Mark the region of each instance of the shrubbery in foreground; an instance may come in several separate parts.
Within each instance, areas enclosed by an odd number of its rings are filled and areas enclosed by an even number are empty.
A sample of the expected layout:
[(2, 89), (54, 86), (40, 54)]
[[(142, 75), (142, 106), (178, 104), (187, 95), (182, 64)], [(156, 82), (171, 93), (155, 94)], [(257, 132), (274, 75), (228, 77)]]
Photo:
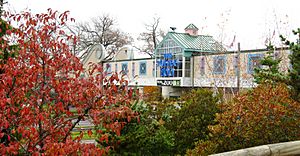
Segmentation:
[(299, 139), (300, 133), (299, 127), (300, 125), (300, 104), (291, 98), (288, 87), (284, 84), (262, 84), (245, 94), (243, 94), (238, 96), (231, 102), (220, 105), (222, 113), (217, 114), (216, 119), (217, 124), (209, 126), (210, 131), (212, 135), (209, 140), (202, 140), (197, 143), (196, 148), (187, 152), (190, 155), (197, 154), (209, 154), (245, 148), (261, 145), (295, 140)]

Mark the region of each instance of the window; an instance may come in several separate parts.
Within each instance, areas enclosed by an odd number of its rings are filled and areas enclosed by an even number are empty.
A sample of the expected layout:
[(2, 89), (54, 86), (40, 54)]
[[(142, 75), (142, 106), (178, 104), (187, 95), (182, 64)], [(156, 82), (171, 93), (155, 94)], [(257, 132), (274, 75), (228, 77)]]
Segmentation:
[(152, 76), (155, 77), (155, 61), (153, 61), (152, 72)]
[(147, 62), (140, 62), (139, 70), (139, 74), (142, 75), (146, 75), (147, 68), (146, 63)]
[(135, 62), (132, 62), (132, 78), (136, 77), (135, 76)]
[[(152, 69), (153, 71), (153, 76), (160, 77), (182, 77), (183, 75), (183, 71), (182, 66), (183, 68), (182, 62), (184, 57), (183, 56), (183, 51), (181, 47), (172, 39), (168, 37), (167, 36), (161, 44), (156, 48), (155, 54), (156, 60), (153, 64), (156, 69)], [(190, 74), (190, 70), (186, 72), (189, 72), (186, 74)]]
[(249, 74), (253, 74), (254, 73), (254, 69), (257, 68), (261, 68), (261, 64), (260, 61), (263, 57), (263, 54), (248, 54), (248, 66), (247, 70)]
[(192, 76), (191, 75), (191, 59), (189, 57), (185, 57), (185, 75), (183, 76), (188, 77)]
[(238, 62), (239, 64), (238, 60), (239, 62), (238, 57), (239, 56), (235, 55), (233, 61), (233, 69), (235, 73), (235, 75), (238, 75)]
[(111, 75), (111, 65), (109, 63), (107, 64), (106, 65), (105, 71), (107, 75)]
[(201, 76), (205, 75), (205, 58), (203, 57), (201, 57), (200, 62), (200, 75), (203, 75)]
[(115, 72), (118, 73), (118, 64), (116, 62), (115, 67)]
[(124, 75), (128, 73), (128, 63), (122, 63), (122, 74), (124, 74)]
[(224, 56), (215, 56), (213, 59), (213, 73), (216, 74), (225, 74), (226, 72), (226, 57)]

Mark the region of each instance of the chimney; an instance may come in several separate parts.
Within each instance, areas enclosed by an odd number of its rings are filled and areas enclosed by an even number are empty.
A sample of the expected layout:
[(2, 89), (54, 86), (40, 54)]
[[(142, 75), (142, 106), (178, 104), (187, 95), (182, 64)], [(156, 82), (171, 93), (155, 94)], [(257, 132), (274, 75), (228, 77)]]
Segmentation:
[(194, 24), (190, 24), (184, 29), (185, 31), (185, 33), (187, 33), (192, 36), (197, 36), (198, 34), (198, 30), (199, 30)]

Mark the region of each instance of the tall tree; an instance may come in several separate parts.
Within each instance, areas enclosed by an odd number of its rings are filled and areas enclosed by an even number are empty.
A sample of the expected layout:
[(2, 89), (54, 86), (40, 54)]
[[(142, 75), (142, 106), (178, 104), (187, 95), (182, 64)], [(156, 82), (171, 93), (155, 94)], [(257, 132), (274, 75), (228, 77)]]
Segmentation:
[(281, 35), (280, 36), (280, 37), (285, 44), (289, 46), (289, 48), (291, 51), (291, 53), (289, 57), (291, 66), (291, 68), (289, 71), (290, 86), (292, 87), (294, 99), (298, 101), (300, 101), (300, 28), (296, 29), (298, 30), (293, 30), (293, 34), (296, 35), (297, 39), (297, 41), (295, 42), (291, 42)]
[(145, 43), (142, 47), (138, 48), (141, 51), (147, 54), (152, 57), (154, 57), (154, 51), (155, 49), (158, 45), (160, 41), (164, 35), (164, 33), (159, 27), (160, 21), (160, 17), (153, 17), (153, 21), (151, 23), (145, 24), (145, 27), (146, 31), (139, 34), (138, 40), (142, 41)]
[(116, 26), (117, 21), (109, 15), (108, 14), (104, 14), (101, 16), (95, 17), (91, 19), (91, 22), (80, 23), (76, 25), (76, 28), (74, 29), (79, 37), (78, 48), (78, 50), (88, 50), (92, 45), (97, 44), (101, 44), (104, 46), (108, 53), (105, 59), (107, 60), (112, 59), (116, 51), (123, 46), (132, 42), (132, 38), (127, 34), (123, 32), (118, 28)]
[[(100, 155), (106, 152), (105, 148), (97, 147), (92, 144), (80, 144), (83, 133), (78, 137), (73, 139), (69, 133), (74, 129), (75, 125), (86, 118), (89, 118), (95, 125), (99, 125), (119, 135), (122, 128), (126, 122), (123, 120), (115, 120), (118, 118), (132, 118), (134, 115), (130, 108), (130, 100), (132, 96), (132, 91), (127, 88), (127, 82), (114, 74), (110, 78), (106, 79), (102, 73), (102, 69), (101, 65), (92, 65), (85, 73), (83, 67), (78, 58), (71, 53), (68, 45), (68, 41), (73, 41), (74, 36), (69, 36), (65, 37), (65, 32), (61, 29), (67, 21), (72, 20), (68, 16), (68, 11), (61, 14), (48, 8), (48, 12), (34, 15), (29, 12), (24, 12), (20, 14), (7, 14), (8, 21), (13, 22), (17, 29), (6, 30), (7, 39), (18, 45), (17, 56), (8, 58), (5, 64), (0, 64), (0, 66), (3, 71), (0, 75), (0, 116), (1, 120), (0, 125), (0, 155), (82, 155), (86, 154), (95, 155)], [(102, 131), (95, 131), (99, 136), (99, 141), (108, 140), (107, 135), (102, 135)], [(0, 44), (2, 49), (10, 46), (7, 41)], [(68, 107), (73, 106), (77, 112), (76, 114), (72, 113)], [(87, 75), (84, 79), (79, 76), (84, 73)], [(92, 131), (87, 132), (91, 135)]]
[(267, 54), (260, 62), (263, 67), (264, 68), (255, 68), (254, 71), (254, 81), (259, 84), (267, 82), (272, 83), (278, 83), (278, 82), (282, 83), (286, 83), (287, 81), (287, 75), (281, 71), (279, 69), (279, 65), (281, 61), (281, 58), (276, 58), (274, 55), (274, 51), (275, 49), (273, 45), (269, 44), (267, 47), (268, 51)]

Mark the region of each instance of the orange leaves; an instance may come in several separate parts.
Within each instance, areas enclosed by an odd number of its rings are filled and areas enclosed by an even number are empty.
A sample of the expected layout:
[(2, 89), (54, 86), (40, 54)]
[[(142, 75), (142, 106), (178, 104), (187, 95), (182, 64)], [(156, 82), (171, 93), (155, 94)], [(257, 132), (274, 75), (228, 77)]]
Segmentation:
[[(15, 151), (19, 151), (18, 155), (27, 155), (40, 154), (42, 148), (47, 155), (60, 155), (93, 154), (98, 155), (105, 154), (107, 149), (100, 149), (94, 145), (87, 145), (79, 143), (83, 136), (83, 132), (74, 140), (70, 139), (70, 133), (74, 127), (77, 121), (87, 119), (94, 123), (100, 124), (103, 123), (104, 127), (117, 135), (121, 135), (121, 131), (125, 123), (130, 122), (135, 115), (133, 111), (128, 107), (130, 103), (131, 97), (127, 88), (128, 82), (114, 74), (111, 78), (105, 78), (101, 64), (92, 65), (88, 71), (83, 71), (83, 67), (79, 59), (72, 54), (68, 46), (68, 42), (76, 42), (76, 37), (67, 34), (62, 29), (63, 25), (70, 20), (75, 21), (73, 18), (69, 19), (67, 11), (58, 16), (58, 12), (48, 8), (48, 12), (34, 15), (28, 12), (16, 15), (8, 14), (7, 18), (16, 23), (17, 30), (7, 31), (8, 35), (14, 35), (18, 46), (18, 53), (17, 57), (7, 59), (5, 65), (0, 65), (3, 72), (0, 75), (0, 118), (1, 116), (0, 128), (10, 129), (16, 137), (15, 142), (21, 145), (26, 145), (23, 150), (18, 146), (12, 146)], [(7, 152), (5, 148), (1, 148), (3, 144), (0, 143), (0, 153)], [(110, 138), (105, 135), (102, 139), (108, 143)], [(10, 42), (5, 42), (0, 47), (8, 47)], [(80, 78), (80, 73), (87, 73), (85, 78)], [(87, 135), (92, 136), (93, 132), (89, 130)], [(22, 153), (22, 151), (30, 151), (28, 153)], [(98, 134), (103, 132), (96, 131)]]
[(89, 137), (91, 137), (93, 134), (91, 130), (87, 130), (89, 131), (87, 132)]
[(1, 127), (2, 125), (5, 129), (9, 128), (9, 122), (7, 120), (3, 120), (5, 121), (2, 121)]
[(59, 110), (62, 112), (64, 111), (63, 103), (62, 102), (58, 102), (56, 105), (56, 106), (58, 109)]
[(65, 32), (63, 30), (59, 30), (59, 35), (65, 35)]
[(104, 134), (100, 137), (99, 141), (101, 142), (106, 141), (107, 144), (108, 142), (108, 134)]
[(64, 25), (65, 23), (68, 19), (68, 13), (69, 15), (70, 11), (65, 11), (64, 13), (60, 14), (58, 18), (60, 19), (61, 25)]
[(6, 98), (2, 100), (5, 100), (3, 101), (10, 105), (11, 103), (11, 98)]
[(271, 84), (262, 84), (245, 94), (240, 95), (231, 103), (222, 104), (222, 113), (218, 114), (216, 117), (218, 124), (210, 127), (217, 140), (222, 140), (223, 150), (231, 150), (264, 144), (268, 144), (273, 143), (298, 139), (300, 135), (299, 129), (300, 121), (299, 113), (300, 105), (295, 101), (291, 99), (287, 87), (283, 84), (278, 84), (275, 86)]
[(127, 119), (128, 122), (132, 121), (131, 120), (131, 116), (128, 116)]
[(45, 155), (84, 155), (82, 156), (89, 155), (99, 155), (99, 156), (103, 155), (107, 153), (105, 150), (106, 149), (97, 149), (94, 144), (83, 144), (72, 142), (68, 142), (67, 144), (59, 143), (57, 143), (51, 144), (49, 148), (45, 151)]

